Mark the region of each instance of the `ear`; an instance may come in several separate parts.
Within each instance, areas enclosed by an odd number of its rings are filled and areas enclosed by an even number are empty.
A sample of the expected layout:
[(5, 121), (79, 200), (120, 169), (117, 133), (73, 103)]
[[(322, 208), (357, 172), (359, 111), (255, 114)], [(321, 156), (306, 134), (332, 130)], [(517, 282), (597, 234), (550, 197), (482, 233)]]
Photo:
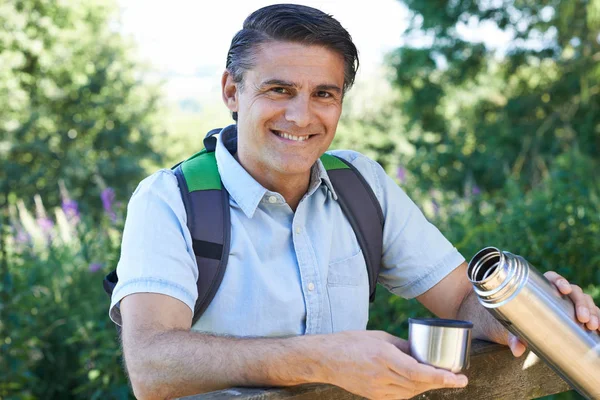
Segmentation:
[(231, 112), (238, 112), (238, 83), (234, 82), (233, 77), (227, 69), (223, 74), (221, 82), (222, 90), (222, 98), (225, 104)]

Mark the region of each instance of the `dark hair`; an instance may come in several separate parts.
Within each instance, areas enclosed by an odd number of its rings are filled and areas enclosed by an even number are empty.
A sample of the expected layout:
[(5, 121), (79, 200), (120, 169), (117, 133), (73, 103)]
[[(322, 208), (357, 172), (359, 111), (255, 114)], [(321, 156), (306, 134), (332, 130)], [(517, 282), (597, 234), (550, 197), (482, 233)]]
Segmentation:
[[(253, 51), (258, 45), (271, 41), (287, 41), (300, 43), (308, 45), (321, 45), (343, 56), (344, 60), (344, 93), (352, 86), (359, 65), (358, 52), (349, 34), (335, 18), (317, 9), (301, 5), (291, 4), (277, 4), (264, 7), (250, 14), (244, 22), (243, 27), (233, 38), (227, 55), (226, 68), (232, 76), (234, 81), (242, 84), (245, 71), (252, 68), (254, 64)], [(233, 119), (237, 121), (237, 113), (233, 112)]]

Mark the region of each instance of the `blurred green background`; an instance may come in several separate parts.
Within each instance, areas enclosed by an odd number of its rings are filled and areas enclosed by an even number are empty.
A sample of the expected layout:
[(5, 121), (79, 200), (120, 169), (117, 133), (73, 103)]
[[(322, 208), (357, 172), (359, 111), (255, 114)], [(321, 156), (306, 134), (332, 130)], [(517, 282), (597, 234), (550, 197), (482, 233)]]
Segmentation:
[[(600, 93), (600, 0), (507, 0), (487, 1), (403, 0), (412, 17), (403, 37), (418, 38), (389, 53), (380, 73), (358, 82), (348, 95), (333, 148), (352, 148), (379, 161), (468, 260), (481, 247), (492, 245), (522, 255), (541, 270), (555, 270), (579, 285), (600, 304)], [(200, 137), (217, 123), (229, 123), (210, 107), (197, 111), (169, 106), (159, 84), (144, 78), (152, 68), (133, 57), (135, 45), (110, 25), (118, 10), (115, 3), (97, 0), (74, 1), (14, 0), (0, 3), (0, 399), (132, 399), (124, 372), (115, 329), (107, 314), (109, 302), (101, 286), (102, 277), (117, 265), (126, 202), (140, 180), (158, 168), (167, 167), (197, 151)], [(368, 327), (407, 337), (407, 317), (428, 315), (417, 302), (391, 297), (380, 287)], [(464, 26), (489, 23), (513, 35), (510, 44), (500, 52), (464, 38)], [(578, 398), (575, 393), (555, 397)]]

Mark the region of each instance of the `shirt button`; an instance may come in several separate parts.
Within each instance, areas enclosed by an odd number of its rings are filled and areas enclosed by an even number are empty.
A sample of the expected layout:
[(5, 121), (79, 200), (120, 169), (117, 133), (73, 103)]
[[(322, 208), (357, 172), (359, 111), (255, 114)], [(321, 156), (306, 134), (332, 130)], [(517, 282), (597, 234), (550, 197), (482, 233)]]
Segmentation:
[(272, 203), (273, 204), (277, 202), (277, 197), (275, 196), (270, 196), (268, 199), (269, 203)]
[(302, 228), (300, 227), (296, 227), (296, 228), (295, 230), (296, 234), (300, 234), (302, 232)]
[(308, 285), (308, 289), (309, 291), (313, 291), (315, 287), (314, 283), (310, 282)]

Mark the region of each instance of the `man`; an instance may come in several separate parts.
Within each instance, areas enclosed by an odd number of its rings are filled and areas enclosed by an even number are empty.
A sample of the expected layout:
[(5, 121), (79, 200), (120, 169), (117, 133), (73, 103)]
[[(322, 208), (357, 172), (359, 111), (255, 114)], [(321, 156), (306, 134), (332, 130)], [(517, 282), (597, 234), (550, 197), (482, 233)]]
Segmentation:
[[(231, 248), (224, 278), (214, 299), (194, 327), (190, 326), (196, 296), (197, 269), (176, 179), (171, 170), (159, 171), (142, 182), (130, 201), (118, 273), (120, 281), (113, 294), (110, 316), (122, 326), (123, 349), (129, 375), (136, 397), (143, 399), (173, 398), (235, 386), (282, 386), (313, 382), (330, 383), (371, 399), (408, 398), (432, 389), (466, 386), (466, 377), (418, 363), (407, 354), (407, 342), (385, 332), (365, 331), (368, 315), (368, 282), (364, 259), (351, 227), (343, 214), (319, 157), (327, 150), (334, 136), (342, 108), (343, 96), (352, 84), (358, 63), (357, 51), (348, 34), (335, 19), (313, 8), (293, 5), (279, 5), (262, 8), (249, 16), (232, 42), (222, 80), (222, 99), (237, 120), (238, 152), (230, 155), (219, 136), (216, 158), (222, 181), (231, 196)], [(355, 152), (344, 151), (335, 153), (354, 164), (374, 190), (385, 217), (382, 265), (379, 281), (396, 295), (417, 299), (439, 317), (471, 320), (475, 323), (474, 336), (510, 345), (515, 356), (526, 350), (477, 303), (467, 278), (464, 259), (375, 162)], [(553, 273), (546, 275), (565, 293), (570, 293), (578, 308), (578, 318), (591, 329), (597, 329), (600, 312), (580, 290)]]

